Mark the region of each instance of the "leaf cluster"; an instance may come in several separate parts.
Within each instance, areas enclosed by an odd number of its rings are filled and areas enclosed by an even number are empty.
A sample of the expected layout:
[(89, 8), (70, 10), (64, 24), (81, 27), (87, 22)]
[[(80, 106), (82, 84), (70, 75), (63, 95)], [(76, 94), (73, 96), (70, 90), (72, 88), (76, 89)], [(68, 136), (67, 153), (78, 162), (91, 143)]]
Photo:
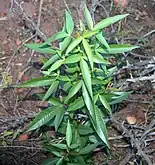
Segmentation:
[[(134, 46), (121, 44), (108, 44), (107, 40), (104, 35), (102, 29), (123, 19), (127, 16), (127, 14), (110, 17), (103, 20), (96, 24), (94, 23), (86, 6), (84, 8), (84, 15), (87, 23), (86, 27), (80, 19), (79, 24), (79, 28), (74, 32), (74, 22), (69, 12), (65, 10), (65, 22), (61, 31), (48, 38), (44, 43), (38, 44), (26, 44), (25, 46), (36, 51), (53, 55), (45, 61), (42, 67), (42, 77), (32, 79), (18, 86), (19, 87), (43, 87), (47, 89), (47, 91), (44, 95), (40, 96), (43, 101), (48, 101), (50, 106), (39, 113), (31, 123), (30, 123), (28, 131), (30, 131), (41, 128), (43, 126), (53, 126), (57, 135), (63, 139), (58, 142), (52, 142), (49, 140), (44, 143), (44, 147), (56, 156), (51, 160), (47, 160), (46, 164), (50, 165), (55, 164), (59, 165), (64, 163), (77, 165), (80, 164), (84, 164), (88, 163), (87, 159), (89, 155), (97, 146), (102, 145), (109, 147), (105, 120), (106, 116), (112, 114), (111, 105), (118, 103), (127, 97), (130, 92), (122, 92), (112, 87), (112, 75), (117, 68), (111, 64), (109, 58), (117, 54), (131, 51), (138, 47)], [(55, 41), (58, 46), (52, 46)]]

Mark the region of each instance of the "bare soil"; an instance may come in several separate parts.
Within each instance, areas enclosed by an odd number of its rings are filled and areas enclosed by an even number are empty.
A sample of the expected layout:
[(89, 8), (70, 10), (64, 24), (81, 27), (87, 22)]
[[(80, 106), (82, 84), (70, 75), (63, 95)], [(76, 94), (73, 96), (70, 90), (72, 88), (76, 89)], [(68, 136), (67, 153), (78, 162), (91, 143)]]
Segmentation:
[[(41, 17), (39, 17), (39, 11), (40, 1), (36, 0), (0, 0), (0, 81), (1, 85), (0, 94), (0, 164), (9, 165), (19, 164), (24, 165), (33, 165), (40, 164), (42, 160), (47, 158), (41, 147), (39, 137), (37, 134), (29, 135), (29, 138), (23, 141), (18, 138), (35, 114), (48, 105), (45, 103), (41, 104), (34, 94), (44, 92), (44, 90), (39, 88), (35, 89), (13, 89), (10, 84), (17, 84), (32, 78), (41, 76), (39, 70), (41, 66), (40, 62), (42, 58), (47, 57), (39, 53), (34, 52), (25, 48), (22, 44), (33, 42), (42, 42), (47, 37), (60, 30), (63, 20), (64, 11), (68, 6), (71, 11), (76, 22), (78, 22), (78, 18), (82, 16), (83, 0), (43, 0), (43, 4), (41, 8)], [(117, 125), (113, 120), (108, 127), (109, 137), (111, 149), (109, 154), (104, 154), (104, 151), (100, 150), (94, 154), (94, 164), (97, 165), (128, 165), (147, 164), (144, 157), (140, 157), (134, 142), (123, 129), (125, 127), (130, 134), (134, 136), (136, 140), (145, 136), (140, 147), (142, 151), (146, 153), (148, 158), (155, 164), (155, 123), (152, 127), (149, 123), (154, 122), (155, 116), (155, 27), (155, 0), (128, 0), (128, 5), (124, 8), (113, 4), (113, 1), (107, 0), (100, 2), (93, 0), (89, 0), (88, 5), (93, 16), (96, 22), (110, 15), (111, 16), (118, 14), (129, 13), (128, 17), (123, 23), (106, 30), (110, 42), (116, 42), (117, 39), (120, 43), (128, 43), (141, 46), (140, 48), (125, 56), (121, 56), (116, 63), (123, 60), (115, 76), (114, 86), (121, 88), (126, 91), (133, 91), (129, 98), (120, 105), (115, 106), (114, 118), (122, 124), (122, 126)], [(34, 25), (40, 22), (39, 32)], [(130, 124), (130, 120), (135, 120), (134, 125)], [(140, 136), (137, 139), (136, 134)], [(125, 139), (124, 132), (127, 136)], [(21, 4), (21, 8), (17, 4)], [(6, 134), (10, 132), (10, 136)], [(22, 13), (21, 9), (25, 10)]]

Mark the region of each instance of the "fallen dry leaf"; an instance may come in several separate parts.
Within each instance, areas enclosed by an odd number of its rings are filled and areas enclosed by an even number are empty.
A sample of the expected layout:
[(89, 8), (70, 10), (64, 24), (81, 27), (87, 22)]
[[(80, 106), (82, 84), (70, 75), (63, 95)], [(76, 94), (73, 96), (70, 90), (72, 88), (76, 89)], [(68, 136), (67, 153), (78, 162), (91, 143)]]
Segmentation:
[(25, 90), (25, 88), (18, 88), (14, 90), (18, 93), (23, 93)]
[(23, 75), (22, 78), (23, 81), (28, 81), (29, 77), (25, 75)]
[(27, 134), (23, 134), (19, 136), (18, 140), (20, 141), (24, 141), (28, 139), (28, 135)]
[(18, 46), (22, 43), (20, 39), (18, 37), (16, 40), (16, 45)]
[(115, 5), (120, 6), (124, 8), (127, 6), (128, 2), (127, 0), (114, 0)]
[(135, 124), (136, 124), (137, 120), (134, 116), (127, 116), (126, 119), (128, 123), (132, 125)]

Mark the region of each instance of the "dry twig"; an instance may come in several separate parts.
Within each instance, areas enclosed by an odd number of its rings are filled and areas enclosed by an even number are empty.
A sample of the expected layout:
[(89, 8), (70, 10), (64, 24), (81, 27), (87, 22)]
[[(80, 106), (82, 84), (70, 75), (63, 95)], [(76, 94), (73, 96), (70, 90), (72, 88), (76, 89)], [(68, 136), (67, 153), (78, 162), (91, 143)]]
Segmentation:
[[(34, 29), (32, 30), (35, 30), (37, 35), (41, 38), (43, 38), (45, 41), (47, 38), (44, 34), (38, 27), (34, 22), (34, 21), (29, 18), (24, 11), (24, 9), (22, 7), (22, 3), (17, 2), (17, 0), (13, 0), (14, 2), (20, 9), (24, 18), (32, 25)], [(40, 6), (42, 9), (42, 0), (40, 2)], [(41, 15), (41, 11), (40, 14), (38, 18), (40, 24), (40, 20), (39, 20)]]
[(153, 164), (148, 156), (142, 149), (140, 145), (141, 145), (141, 142), (140, 142), (135, 138), (134, 137), (128, 130), (127, 128), (122, 125), (118, 120), (117, 122), (117, 118), (116, 120), (112, 115), (111, 120), (112, 122), (118, 126), (119, 126), (119, 127), (126, 135), (130, 137), (131, 141), (134, 145), (134, 146), (137, 150), (138, 155), (142, 156), (148, 164), (149, 165), (153, 165)]
[(155, 76), (153, 75), (151, 76), (147, 76), (135, 78), (128, 79), (125, 81), (133, 82), (142, 81), (151, 80), (155, 80)]

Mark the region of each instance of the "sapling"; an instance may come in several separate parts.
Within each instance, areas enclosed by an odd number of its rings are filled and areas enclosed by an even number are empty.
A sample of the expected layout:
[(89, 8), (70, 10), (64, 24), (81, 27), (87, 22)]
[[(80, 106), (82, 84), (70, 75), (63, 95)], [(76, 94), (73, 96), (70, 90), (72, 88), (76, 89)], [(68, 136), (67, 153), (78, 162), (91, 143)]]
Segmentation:
[[(118, 15), (104, 19), (96, 24), (95, 25), (86, 6), (84, 6), (84, 14), (87, 25), (86, 25), (80, 20), (78, 29), (74, 32), (74, 22), (70, 13), (66, 9), (65, 14), (65, 18), (64, 25), (61, 31), (53, 35), (43, 43), (26, 44), (25, 46), (38, 52), (42, 53), (49, 54), (49, 58), (45, 60), (41, 70), (42, 76), (28, 81), (18, 86), (19, 87), (43, 87), (46, 89), (46, 93), (40, 96), (41, 99), (48, 102), (50, 106), (38, 113), (33, 121), (31, 122), (27, 131), (31, 131), (45, 127), (54, 127), (56, 136), (49, 136), (47, 131), (43, 136), (43, 147), (48, 151), (54, 155), (52, 159), (46, 160), (45, 164), (75, 164), (92, 164), (90, 154), (96, 147), (100, 146), (109, 147), (105, 118), (112, 115), (111, 105), (118, 103), (127, 98), (130, 92), (123, 92), (109, 85), (112, 81), (112, 76), (117, 67), (112, 65), (109, 59), (117, 54), (118, 55), (125, 52), (129, 52), (138, 47), (125, 44), (109, 44), (103, 32), (103, 29), (123, 19), (128, 16), (128, 14)], [(54, 46), (54, 42), (58, 42), (58, 46)]]

